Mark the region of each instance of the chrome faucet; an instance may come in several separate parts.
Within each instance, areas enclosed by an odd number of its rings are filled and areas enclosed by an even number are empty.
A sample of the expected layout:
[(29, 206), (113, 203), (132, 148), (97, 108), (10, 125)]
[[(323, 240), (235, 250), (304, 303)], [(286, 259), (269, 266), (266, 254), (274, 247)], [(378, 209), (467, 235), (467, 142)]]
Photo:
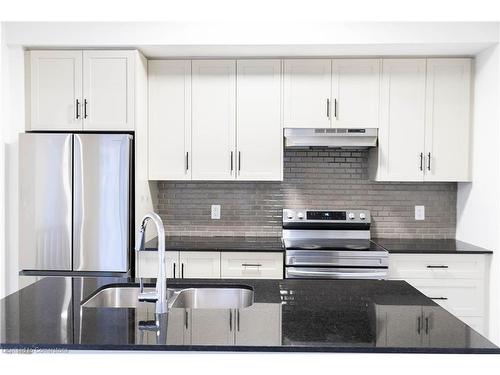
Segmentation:
[(158, 254), (158, 273), (156, 283), (156, 290), (153, 292), (144, 292), (144, 286), (142, 278), (139, 278), (140, 285), (139, 300), (149, 302), (155, 302), (155, 313), (159, 314), (168, 312), (167, 295), (166, 273), (165, 256), (165, 236), (163, 223), (159, 215), (155, 213), (147, 213), (143, 219), (138, 232), (136, 246), (136, 251), (144, 251), (144, 242), (145, 230), (148, 222), (152, 220), (156, 226), (158, 237), (158, 246), (157, 250)]

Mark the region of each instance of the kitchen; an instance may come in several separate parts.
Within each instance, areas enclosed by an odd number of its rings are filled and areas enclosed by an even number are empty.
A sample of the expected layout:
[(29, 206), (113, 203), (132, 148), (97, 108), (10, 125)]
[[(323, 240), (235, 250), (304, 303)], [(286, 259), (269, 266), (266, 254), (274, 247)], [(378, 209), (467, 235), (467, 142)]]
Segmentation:
[[(404, 53), (359, 53), (347, 58), (340, 54), (301, 56), (285, 51), (276, 55), (193, 57), (140, 45), (136, 48), (84, 48), (85, 42), (63, 46), (45, 41), (22, 43), (13, 23), (10, 38), (23, 46), (11, 58), (23, 60), (24, 109), (27, 117), (18, 136), (19, 228), (37, 228), (18, 232), (19, 262), (16, 268), (16, 287), (2, 301), (3, 328), (1, 348), (66, 348), (71, 350), (292, 351), (406, 353), (497, 353), (492, 278), (494, 249), (458, 234), (464, 220), (464, 193), (475, 180), (477, 144), (475, 105), (484, 79), (476, 68), (485, 57), (478, 48), (445, 53)], [(67, 235), (36, 236), (51, 221)]]

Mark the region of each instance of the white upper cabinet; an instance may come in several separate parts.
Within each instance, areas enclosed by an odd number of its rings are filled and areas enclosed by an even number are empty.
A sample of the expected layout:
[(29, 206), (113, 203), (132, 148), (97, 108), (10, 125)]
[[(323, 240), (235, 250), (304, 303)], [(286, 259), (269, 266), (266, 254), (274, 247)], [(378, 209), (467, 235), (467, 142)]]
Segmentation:
[(82, 71), (82, 51), (30, 51), (31, 100), (31, 116), (30, 130), (82, 130)]
[(83, 113), (85, 130), (134, 130), (134, 51), (83, 51)]
[(45, 51), (30, 51), (30, 58), (31, 106), (29, 130), (58, 130), (73, 131), (77, 130), (92, 131), (123, 131), (134, 130), (135, 122), (136, 61), (139, 54), (135, 51), (130, 50), (124, 51), (115, 50), (111, 51), (60, 51), (49, 50)]
[(384, 59), (382, 73), (381, 108), (381, 123), (379, 131), (378, 148), (370, 150), (370, 177), (378, 181), (470, 181), (470, 130), (471, 60), (466, 58), (441, 58), (439, 59)]
[(382, 70), (381, 105), (381, 122), (379, 130), (378, 180), (415, 181), (421, 181), (423, 177), (424, 159), (423, 149), (424, 139), (425, 104), (426, 59), (384, 59)]
[(331, 112), (332, 126), (340, 128), (377, 128), (379, 124), (380, 78), (380, 59), (339, 59), (337, 60), (332, 60), (332, 107)]
[(191, 60), (150, 60), (148, 64), (149, 94), (149, 180), (191, 180), (191, 174)]
[(282, 165), (283, 161), (282, 148), (281, 105), (281, 60), (237, 60), (237, 139), (236, 149), (237, 153), (236, 166), (238, 180), (282, 180)]
[(469, 150), (470, 146), (471, 70), (471, 59), (465, 58), (443, 59), (427, 59), (426, 119), (425, 124), (425, 152), (426, 156), (425, 181), (470, 181), (470, 159)]
[(235, 153), (236, 89), (236, 60), (194, 60), (192, 66), (192, 180), (235, 180), (236, 157)]
[(295, 128), (319, 128), (330, 127), (331, 101), (331, 82), (332, 78), (331, 71), (331, 59), (286, 59), (284, 62), (284, 127)]

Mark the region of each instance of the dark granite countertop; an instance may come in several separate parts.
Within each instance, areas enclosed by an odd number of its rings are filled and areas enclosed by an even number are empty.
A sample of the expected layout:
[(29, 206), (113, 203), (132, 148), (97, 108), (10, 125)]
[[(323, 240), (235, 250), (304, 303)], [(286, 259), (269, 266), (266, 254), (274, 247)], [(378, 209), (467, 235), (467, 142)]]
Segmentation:
[[(202, 236), (167, 236), (165, 243), (166, 251), (246, 251), (244, 252), (253, 251), (278, 252), (283, 252), (281, 238), (277, 237), (265, 237), (221, 236), (206, 237)], [(157, 251), (157, 237), (145, 243), (145, 250)]]
[[(189, 309), (174, 308), (158, 318), (161, 328), (159, 332), (144, 329), (145, 322), (154, 321), (154, 305), (145, 303), (141, 308), (108, 308), (82, 307), (80, 303), (86, 301), (100, 290), (125, 283), (130, 287), (134, 279), (48, 277), (0, 300), (0, 349), (47, 350), (80, 350), (243, 351), (343, 352), (479, 353), (500, 353), (499, 348), (405, 282), (400, 281), (352, 280), (181, 280), (168, 280), (169, 287), (243, 285), (254, 289), (254, 305), (237, 310)], [(416, 321), (430, 322), (417, 330)]]
[(441, 254), (492, 254), (491, 250), (486, 249), (453, 239), (373, 239), (374, 242), (383, 247), (390, 253), (418, 253)]

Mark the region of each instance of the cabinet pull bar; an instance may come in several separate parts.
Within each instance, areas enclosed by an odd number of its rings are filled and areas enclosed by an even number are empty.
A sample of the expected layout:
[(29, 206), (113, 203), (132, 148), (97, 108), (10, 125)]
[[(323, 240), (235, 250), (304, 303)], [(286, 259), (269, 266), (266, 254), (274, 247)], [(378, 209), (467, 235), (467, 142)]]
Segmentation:
[(421, 151), (420, 156), (420, 171), (423, 171), (423, 154)]
[(337, 100), (335, 97), (334, 102), (334, 116), (337, 120)]
[(173, 278), (176, 278), (175, 274), (176, 272), (176, 265), (174, 261), (173, 266)]
[(234, 330), (233, 329), (232, 324), (233, 317), (232, 319), (232, 309), (230, 309), (229, 312), (229, 323), (230, 331)]
[(448, 300), (448, 298), (446, 297), (429, 297), (430, 299), (435, 300)]
[(76, 99), (76, 119), (79, 119), (80, 117), (79, 109), (80, 103), (78, 99)]
[(184, 263), (181, 263), (181, 278), (184, 278)]
[(230, 154), (230, 168), (232, 174), (233, 171), (233, 151), (231, 151)]
[(445, 265), (427, 265), (427, 268), (432, 269), (446, 269), (450, 267), (446, 265)]
[(427, 336), (429, 333), (429, 317), (426, 317), (425, 320), (425, 332)]
[(84, 101), (84, 116), (83, 116), (85, 120), (87, 117), (87, 105), (88, 103), (86, 98)]
[(417, 319), (417, 332), (420, 336), (421, 330), (421, 326), (422, 320), (420, 316)]
[(329, 120), (330, 118), (330, 100), (328, 97), (326, 100), (326, 115)]
[(184, 316), (185, 324), (185, 329), (188, 330), (188, 312), (186, 308)]
[(261, 264), (246, 263), (242, 263), (242, 266), (245, 267), (260, 267), (263, 265)]
[(428, 171), (431, 171), (431, 154), (429, 151), (428, 156)]
[(242, 152), (238, 151), (238, 172), (240, 172), (241, 168), (241, 153)]
[(236, 323), (237, 329), (237, 331), (240, 331), (240, 314), (239, 310), (236, 310), (237, 324)]
[(189, 152), (186, 152), (186, 171), (189, 170)]

